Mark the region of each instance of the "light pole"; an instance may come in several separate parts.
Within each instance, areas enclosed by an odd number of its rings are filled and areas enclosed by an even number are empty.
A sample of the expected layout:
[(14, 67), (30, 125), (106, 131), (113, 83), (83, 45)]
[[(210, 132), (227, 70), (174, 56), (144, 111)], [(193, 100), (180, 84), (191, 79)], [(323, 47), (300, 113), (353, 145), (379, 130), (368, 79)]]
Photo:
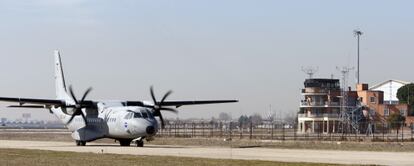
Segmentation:
[(357, 38), (357, 84), (361, 83), (360, 82), (360, 37), (363, 33), (362, 31), (358, 30), (354, 30), (354, 34)]

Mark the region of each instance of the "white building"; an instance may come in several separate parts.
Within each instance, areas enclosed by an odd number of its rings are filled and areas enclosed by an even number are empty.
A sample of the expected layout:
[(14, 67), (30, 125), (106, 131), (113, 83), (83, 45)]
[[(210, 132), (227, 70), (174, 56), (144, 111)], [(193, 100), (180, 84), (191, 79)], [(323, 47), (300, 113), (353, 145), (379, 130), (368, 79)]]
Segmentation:
[(397, 92), (399, 88), (405, 85), (411, 83), (409, 82), (397, 80), (388, 80), (384, 82), (383, 82), (369, 88), (369, 90), (374, 90), (383, 91), (384, 93), (384, 104), (398, 104), (399, 102), (397, 96)]

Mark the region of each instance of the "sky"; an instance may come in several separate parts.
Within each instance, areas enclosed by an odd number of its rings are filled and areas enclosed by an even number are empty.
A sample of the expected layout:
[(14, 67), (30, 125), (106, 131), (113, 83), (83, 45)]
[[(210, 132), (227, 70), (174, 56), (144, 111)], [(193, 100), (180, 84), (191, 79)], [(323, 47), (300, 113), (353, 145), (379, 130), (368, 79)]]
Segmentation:
[[(153, 85), (159, 99), (169, 88), (174, 91), (169, 100), (239, 99), (240, 103), (181, 107), (179, 114), (165, 113), (168, 118), (206, 118), (217, 117), (220, 112), (226, 112), (235, 117), (257, 113), (265, 116), (271, 110), (279, 116), (295, 113), (298, 109), (301, 98), (300, 90), (307, 75), (301, 71), (301, 67), (311, 66), (320, 69), (313, 77), (324, 78), (340, 78), (340, 73), (336, 70), (337, 66), (356, 67), (356, 39), (352, 31), (357, 28), (364, 33), (361, 37), (361, 81), (372, 85), (391, 79), (414, 81), (410, 68), (414, 60), (412, 43), (414, 43), (414, 1), (383, 1), (379, 0), (351, 1), (316, 0), (312, 1), (289, 1), (267, 0), (255, 1), (233, 0), (210, 0), (206, 1), (174, 0), (155, 1), (121, 0), (114, 1), (98, 0), (0, 0), (0, 96), (17, 97), (54, 98), (53, 61), (53, 50), (60, 49), (67, 83), (73, 86), (79, 97), (83, 91), (90, 86), (94, 89), (87, 99), (106, 100), (150, 100), (149, 87)], [(0, 112), (0, 117), (21, 118), (22, 113), (31, 112), (34, 119), (54, 119), (46, 110), (22, 110), (5, 108), (3, 103)], [(352, 70), (347, 80), (352, 87), (355, 83), (355, 70)]]

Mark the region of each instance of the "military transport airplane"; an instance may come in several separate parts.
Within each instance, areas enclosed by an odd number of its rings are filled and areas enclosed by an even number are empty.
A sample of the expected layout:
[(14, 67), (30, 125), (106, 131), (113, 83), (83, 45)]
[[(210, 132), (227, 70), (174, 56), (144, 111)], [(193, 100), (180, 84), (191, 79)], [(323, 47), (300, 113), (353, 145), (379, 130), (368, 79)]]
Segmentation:
[(19, 98), (0, 97), (0, 101), (11, 102), (18, 103), (15, 105), (11, 105), (8, 107), (21, 108), (43, 108), (47, 109), (66, 125), (68, 129), (72, 132), (71, 136), (75, 141), (77, 146), (85, 146), (87, 141), (88, 142), (103, 138), (110, 138), (119, 141), (121, 146), (129, 146), (131, 142), (135, 142), (138, 147), (144, 146), (144, 139), (149, 140), (153, 139), (159, 128), (158, 122), (154, 117), (159, 117), (161, 128), (164, 128), (164, 120), (161, 111), (177, 112), (175, 108), (186, 105), (208, 104), (238, 102), (235, 100), (215, 100), (193, 101), (166, 101), (166, 99), (173, 91), (169, 91), (157, 102), (152, 86), (150, 90), (152, 101), (124, 101), (112, 102), (89, 100), (85, 100), (92, 88), (88, 88), (80, 99), (76, 98), (71, 86), (69, 86), (69, 92), (67, 92), (65, 82), (63, 70), (59, 51), (55, 51), (55, 71), (56, 99)]

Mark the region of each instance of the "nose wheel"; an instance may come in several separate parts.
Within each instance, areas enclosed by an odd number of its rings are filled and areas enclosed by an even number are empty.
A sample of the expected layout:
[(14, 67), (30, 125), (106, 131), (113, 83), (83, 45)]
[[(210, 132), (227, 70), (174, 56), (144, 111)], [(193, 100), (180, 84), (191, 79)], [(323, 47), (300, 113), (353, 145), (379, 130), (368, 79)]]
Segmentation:
[(86, 145), (86, 141), (83, 141), (77, 140), (75, 141), (77, 146), (85, 146)]
[(144, 145), (144, 141), (142, 140), (137, 140), (136, 142), (136, 146), (139, 147), (143, 147)]

